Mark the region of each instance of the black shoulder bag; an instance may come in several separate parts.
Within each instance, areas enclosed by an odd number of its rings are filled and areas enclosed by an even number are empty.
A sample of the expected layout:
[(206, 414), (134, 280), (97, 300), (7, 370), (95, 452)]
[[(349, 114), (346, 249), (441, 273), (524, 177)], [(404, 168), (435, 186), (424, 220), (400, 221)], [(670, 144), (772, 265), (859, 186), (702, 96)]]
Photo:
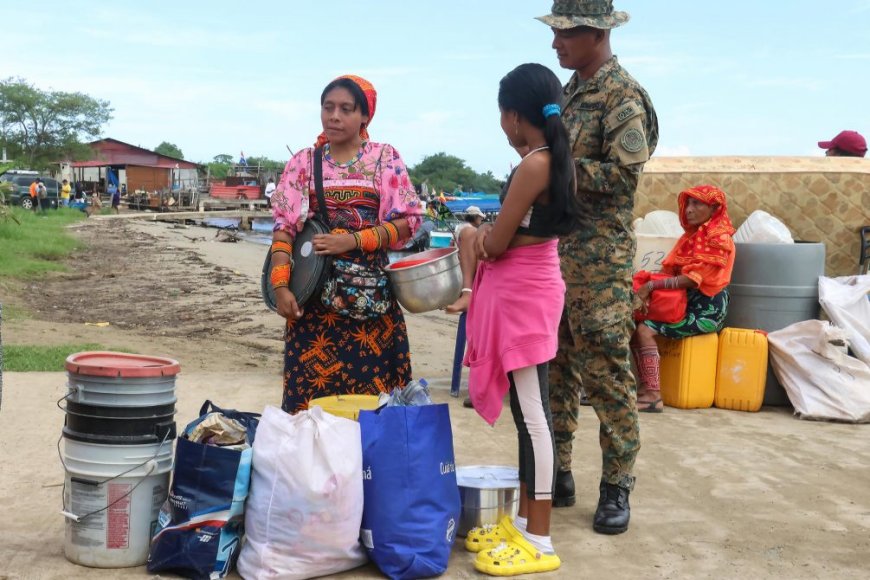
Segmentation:
[[(313, 237), (318, 234), (330, 233), (323, 183), (322, 160), (322, 148), (316, 148), (313, 155), (315, 191), (317, 196), (319, 215), (306, 220), (302, 229), (297, 235), (293, 244), (293, 267), (289, 288), (296, 298), (297, 304), (301, 307), (320, 291), (332, 271), (332, 256), (315, 254), (312, 243)], [(274, 311), (278, 309), (270, 279), (271, 267), (271, 246), (265, 260), (261, 276), (261, 293), (266, 306)]]

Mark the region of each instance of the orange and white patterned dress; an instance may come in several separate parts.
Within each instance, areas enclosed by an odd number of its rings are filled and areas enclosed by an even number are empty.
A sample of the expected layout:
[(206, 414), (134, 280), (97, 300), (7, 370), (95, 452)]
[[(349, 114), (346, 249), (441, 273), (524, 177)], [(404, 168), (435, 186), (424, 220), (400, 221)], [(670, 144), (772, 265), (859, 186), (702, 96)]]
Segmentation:
[[(388, 312), (376, 318), (361, 320), (342, 316), (322, 304), (318, 295), (305, 305), (303, 317), (288, 324), (285, 339), (285, 352), (283, 410), (293, 413), (306, 409), (311, 399), (338, 394), (377, 394), (405, 384), (412, 379), (407, 331), (401, 310), (394, 297)], [(330, 227), (352, 232), (372, 227), (394, 219), (408, 219), (412, 235), (420, 225), (421, 206), (400, 155), (389, 145), (365, 141), (356, 157), (347, 164), (338, 164), (330, 158), (328, 144), (324, 149), (323, 172), (324, 191)], [(318, 214), (317, 199), (313, 182), (313, 148), (299, 151), (288, 163), (272, 200), (275, 227), (294, 237), (307, 218)], [(339, 257), (361, 264), (385, 266), (388, 262), (387, 250), (368, 253), (356, 250)]]

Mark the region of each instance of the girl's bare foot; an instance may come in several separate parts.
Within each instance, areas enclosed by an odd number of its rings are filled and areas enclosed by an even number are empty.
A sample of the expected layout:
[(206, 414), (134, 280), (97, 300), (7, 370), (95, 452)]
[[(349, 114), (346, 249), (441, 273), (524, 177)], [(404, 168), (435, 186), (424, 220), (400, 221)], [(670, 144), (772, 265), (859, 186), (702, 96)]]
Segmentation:
[(470, 293), (464, 291), (457, 300), (453, 303), (449, 305), (445, 308), (445, 311), (450, 314), (460, 314), (467, 311), (468, 307), (470, 303)]

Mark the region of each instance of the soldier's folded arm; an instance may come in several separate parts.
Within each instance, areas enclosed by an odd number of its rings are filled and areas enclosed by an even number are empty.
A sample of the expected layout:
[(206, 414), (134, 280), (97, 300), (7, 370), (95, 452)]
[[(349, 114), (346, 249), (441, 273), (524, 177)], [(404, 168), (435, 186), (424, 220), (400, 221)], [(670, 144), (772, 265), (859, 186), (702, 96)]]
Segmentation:
[(647, 114), (640, 100), (629, 100), (621, 103), (606, 114), (604, 121), (604, 137), (602, 149), (604, 160), (585, 158), (576, 159), (577, 178), (578, 190), (582, 190), (608, 194), (620, 194), (635, 191), (644, 164), (650, 157), (646, 126)]

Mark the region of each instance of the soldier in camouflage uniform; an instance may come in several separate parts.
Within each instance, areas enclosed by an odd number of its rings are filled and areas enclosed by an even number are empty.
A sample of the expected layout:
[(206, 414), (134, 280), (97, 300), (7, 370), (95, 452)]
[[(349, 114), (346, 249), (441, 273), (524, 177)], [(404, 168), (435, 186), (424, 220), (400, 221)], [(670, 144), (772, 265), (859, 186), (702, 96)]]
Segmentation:
[(550, 365), (550, 398), (558, 458), (558, 471), (553, 505), (566, 507), (575, 503), (574, 481), (571, 472), (573, 434), (577, 427), (582, 386), (599, 419), (602, 456), (602, 475), (593, 527), (598, 533), (615, 534), (627, 531), (630, 515), (628, 496), (634, 485), (633, 466), (640, 447), (635, 379), (631, 371), (629, 341), (635, 325), (632, 320), (632, 259), (637, 245), (631, 226), (635, 192), (643, 166), (655, 149), (658, 138), (657, 120), (649, 95), (620, 65), (610, 50), (609, 30), (629, 21), (626, 12), (613, 12), (612, 0), (556, 0), (549, 16), (540, 17), (554, 32), (553, 45), (562, 67), (576, 70), (565, 89), (565, 104), (562, 115), (572, 144), (577, 174), (576, 198), (579, 220), (576, 230), (559, 242), (562, 270), (567, 288), (565, 307), (559, 331), (559, 352)]

